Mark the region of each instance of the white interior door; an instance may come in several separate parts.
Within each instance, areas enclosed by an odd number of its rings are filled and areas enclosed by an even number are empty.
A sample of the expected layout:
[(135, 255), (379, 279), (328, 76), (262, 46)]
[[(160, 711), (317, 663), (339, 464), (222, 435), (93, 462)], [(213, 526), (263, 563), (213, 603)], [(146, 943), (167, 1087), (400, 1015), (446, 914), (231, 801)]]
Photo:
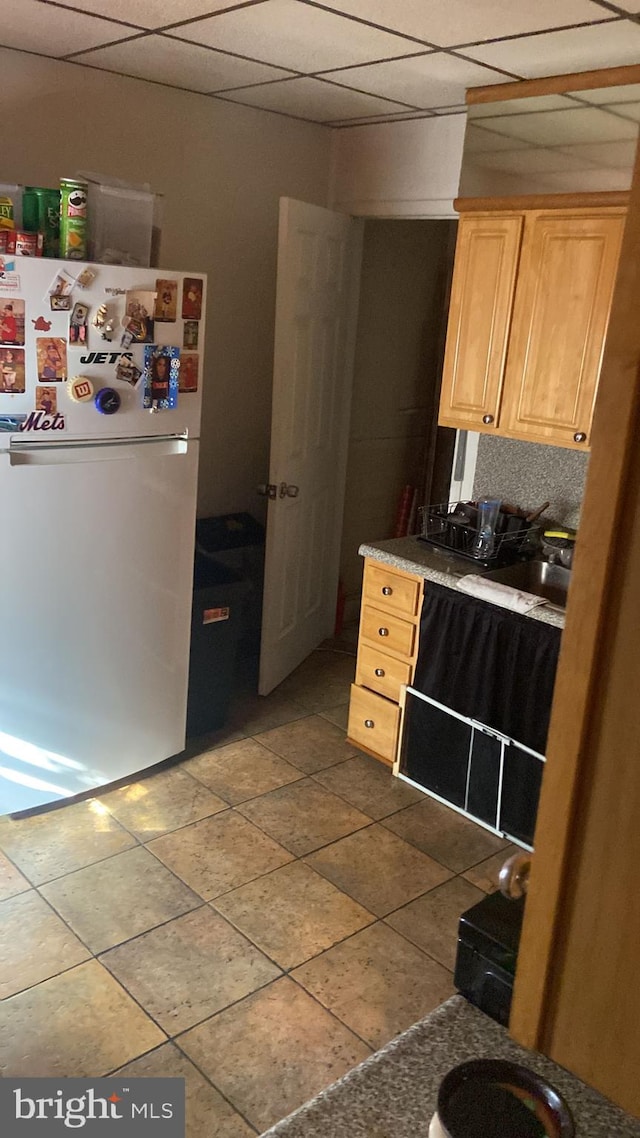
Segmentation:
[(259, 692), (265, 695), (286, 677), (334, 628), (343, 509), (362, 242), (362, 221), (323, 208), (285, 198), (280, 203), (271, 448), (269, 482), (276, 492), (268, 505), (265, 576)]

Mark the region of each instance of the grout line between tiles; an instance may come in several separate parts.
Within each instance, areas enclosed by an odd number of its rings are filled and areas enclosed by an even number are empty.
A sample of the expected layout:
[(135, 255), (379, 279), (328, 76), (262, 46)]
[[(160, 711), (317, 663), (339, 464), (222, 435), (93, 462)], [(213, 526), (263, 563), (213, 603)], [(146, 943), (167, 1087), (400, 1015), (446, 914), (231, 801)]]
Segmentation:
[[(213, 1080), (199, 1064), (195, 1059), (188, 1055), (181, 1046), (174, 1036), (171, 1041), (180, 1053), (186, 1058), (205, 1079), (209, 1084), (245, 1122), (256, 1135), (259, 1135), (258, 1131), (243, 1112), (225, 1093)], [(212, 1138), (216, 1138), (215, 1134)]]

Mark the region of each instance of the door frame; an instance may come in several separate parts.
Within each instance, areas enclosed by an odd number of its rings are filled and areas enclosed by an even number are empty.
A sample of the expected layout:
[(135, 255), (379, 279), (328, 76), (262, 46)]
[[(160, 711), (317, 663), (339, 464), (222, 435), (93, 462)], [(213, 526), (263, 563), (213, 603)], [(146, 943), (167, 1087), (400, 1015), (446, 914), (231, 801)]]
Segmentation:
[[(543, 1051), (628, 1110), (640, 1111), (636, 1086), (640, 1046), (629, 1025), (640, 1018), (640, 988), (629, 983), (636, 943), (625, 919), (635, 893), (636, 866), (640, 855), (640, 831), (634, 811), (640, 806), (640, 764), (631, 765), (629, 743), (638, 733), (637, 692), (640, 685), (640, 658), (629, 642), (640, 612), (640, 452), (640, 148), (637, 155), (593, 425), (591, 456), (556, 683), (535, 842), (535, 848), (517, 969), (509, 1031), (520, 1044)], [(469, 91), (467, 100), (472, 103), (640, 81), (640, 66)], [(616, 910), (619, 923), (605, 918)]]

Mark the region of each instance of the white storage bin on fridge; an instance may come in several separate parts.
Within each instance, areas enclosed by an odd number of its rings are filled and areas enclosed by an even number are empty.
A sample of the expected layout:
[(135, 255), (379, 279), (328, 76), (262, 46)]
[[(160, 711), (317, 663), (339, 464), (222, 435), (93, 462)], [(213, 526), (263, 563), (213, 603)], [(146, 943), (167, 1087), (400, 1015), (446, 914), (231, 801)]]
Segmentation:
[(88, 250), (90, 259), (97, 262), (135, 267), (150, 267), (152, 260), (152, 248), (155, 200), (156, 195), (148, 190), (120, 185), (114, 185), (88, 179)]

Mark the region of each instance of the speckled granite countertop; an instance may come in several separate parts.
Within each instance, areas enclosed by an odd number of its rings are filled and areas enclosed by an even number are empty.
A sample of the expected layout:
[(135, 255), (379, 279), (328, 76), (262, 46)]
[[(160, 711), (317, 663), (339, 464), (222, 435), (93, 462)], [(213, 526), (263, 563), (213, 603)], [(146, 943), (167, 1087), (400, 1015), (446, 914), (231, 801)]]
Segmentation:
[[(365, 557), (369, 557), (410, 573), (423, 576), (427, 579), (455, 589), (457, 579), (474, 571), (474, 567), (469, 561), (420, 541), (415, 536), (362, 544), (359, 549), (359, 554)], [(565, 619), (564, 613), (544, 603), (527, 612), (527, 617), (564, 629)]]
[(640, 1121), (631, 1117), (563, 1069), (537, 1053), (525, 1050), (512, 1041), (505, 1030), (461, 997), (455, 996), (286, 1119), (266, 1132), (269, 1138), (426, 1138), (430, 1120), (435, 1110), (438, 1087), (446, 1072), (459, 1063), (472, 1058), (504, 1058), (525, 1064), (550, 1081), (565, 1097), (574, 1116), (578, 1138), (640, 1138)]

